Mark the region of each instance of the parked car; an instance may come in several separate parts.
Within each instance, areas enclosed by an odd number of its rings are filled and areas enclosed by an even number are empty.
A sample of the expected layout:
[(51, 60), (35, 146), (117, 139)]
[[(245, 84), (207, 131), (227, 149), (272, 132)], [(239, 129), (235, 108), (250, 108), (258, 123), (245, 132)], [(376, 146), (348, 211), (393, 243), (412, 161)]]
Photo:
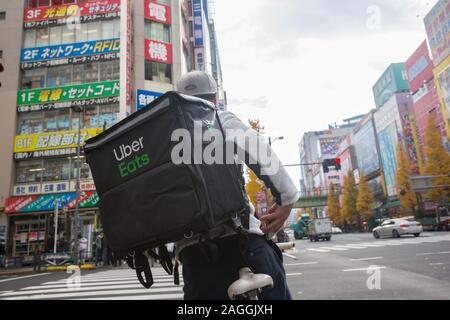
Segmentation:
[(381, 226), (377, 227), (373, 230), (373, 236), (377, 239), (384, 237), (388, 237), (399, 238), (404, 235), (413, 235), (418, 238), (423, 231), (423, 227), (420, 222), (415, 221), (411, 221), (404, 219), (388, 219), (383, 222)]

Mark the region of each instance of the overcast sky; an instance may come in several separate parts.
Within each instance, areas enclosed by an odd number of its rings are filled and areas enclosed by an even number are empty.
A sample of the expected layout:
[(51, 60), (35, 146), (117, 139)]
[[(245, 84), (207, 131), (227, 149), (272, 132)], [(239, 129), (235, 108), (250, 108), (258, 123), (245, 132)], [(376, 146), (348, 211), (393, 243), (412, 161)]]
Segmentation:
[[(324, 130), (331, 124), (367, 112), (374, 107), (372, 86), (391, 62), (404, 62), (422, 42), (426, 37), (423, 19), (437, 1), (432, 0), (279, 0), (215, 0), (215, 19), (225, 85), (228, 97), (229, 109), (243, 119), (259, 118), (265, 127), (266, 135), (273, 137), (284, 136), (285, 140), (274, 143), (274, 149), (285, 164), (299, 164), (298, 144), (304, 132)], [(297, 186), (300, 178), (300, 168), (292, 168), (288, 170)]]

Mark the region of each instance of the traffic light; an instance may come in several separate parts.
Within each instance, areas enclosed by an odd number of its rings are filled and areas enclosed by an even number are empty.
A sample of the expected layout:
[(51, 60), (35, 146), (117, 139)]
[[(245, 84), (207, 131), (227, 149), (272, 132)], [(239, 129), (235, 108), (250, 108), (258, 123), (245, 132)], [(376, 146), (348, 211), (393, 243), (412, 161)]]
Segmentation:
[(330, 171), (330, 167), (334, 167), (334, 170), (339, 171), (341, 170), (341, 159), (339, 158), (335, 158), (337, 159), (325, 159), (322, 164), (324, 173), (329, 173)]
[(341, 171), (341, 159), (339, 158), (337, 158), (333, 161), (335, 161), (335, 170), (337, 171)]

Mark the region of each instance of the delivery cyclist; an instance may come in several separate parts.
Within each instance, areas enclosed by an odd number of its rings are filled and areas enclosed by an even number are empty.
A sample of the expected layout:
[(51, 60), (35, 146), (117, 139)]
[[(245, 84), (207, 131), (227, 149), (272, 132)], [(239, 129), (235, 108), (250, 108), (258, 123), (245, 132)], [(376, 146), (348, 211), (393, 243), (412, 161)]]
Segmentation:
[[(270, 149), (270, 163), (276, 163), (279, 169), (275, 172), (266, 173), (264, 167), (257, 165), (250, 165), (248, 159), (238, 159), (241, 163), (245, 162), (271, 190), (277, 202), (269, 211), (267, 215), (261, 218), (265, 224), (261, 228), (261, 221), (256, 218), (253, 206), (249, 203), (251, 209), (246, 247), (243, 252), (238, 249), (240, 245), (239, 237), (232, 228), (215, 241), (215, 245), (207, 250), (195, 240), (183, 240), (177, 244), (177, 254), (183, 266), (184, 292), (186, 300), (228, 300), (227, 290), (229, 286), (239, 278), (239, 270), (242, 266), (243, 258), (253, 272), (266, 274), (272, 276), (274, 283), (274, 288), (263, 292), (259, 298), (266, 300), (292, 300), (287, 284), (285, 271), (282, 262), (282, 253), (273, 242), (267, 240), (265, 234), (275, 233), (282, 228), (292, 209), (293, 205), (298, 199), (298, 191), (280, 161)], [(177, 84), (177, 89), (180, 93), (208, 100), (216, 104), (217, 88), (216, 81), (205, 72), (193, 71), (181, 77)], [(249, 128), (230, 111), (218, 112), (226, 139), (228, 130), (240, 130), (248, 135)], [(269, 148), (263, 138), (254, 131), (250, 131), (258, 141), (259, 145)], [(257, 155), (247, 154), (249, 158), (256, 159)]]

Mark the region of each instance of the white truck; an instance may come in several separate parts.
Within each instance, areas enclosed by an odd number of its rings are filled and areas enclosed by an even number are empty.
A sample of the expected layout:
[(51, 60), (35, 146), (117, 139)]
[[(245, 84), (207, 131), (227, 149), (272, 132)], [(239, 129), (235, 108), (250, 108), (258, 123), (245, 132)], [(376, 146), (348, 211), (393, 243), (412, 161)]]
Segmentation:
[(311, 242), (315, 241), (319, 241), (321, 239), (325, 241), (330, 241), (332, 236), (332, 225), (330, 219), (326, 218), (324, 219), (318, 219), (310, 220), (308, 223), (308, 236)]

